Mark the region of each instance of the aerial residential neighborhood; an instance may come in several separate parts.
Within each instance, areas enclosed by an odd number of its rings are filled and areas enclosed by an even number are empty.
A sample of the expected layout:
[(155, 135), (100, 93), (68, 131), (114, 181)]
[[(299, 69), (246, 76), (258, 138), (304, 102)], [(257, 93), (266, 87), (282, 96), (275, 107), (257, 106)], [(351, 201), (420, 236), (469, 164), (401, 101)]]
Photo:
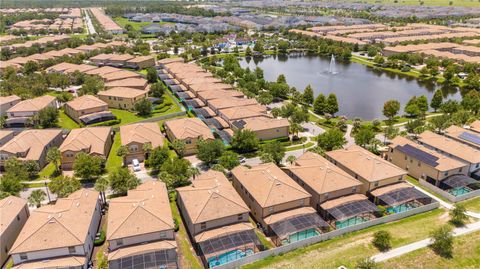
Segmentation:
[(0, 13), (0, 265), (2, 269), (74, 268), (79, 269), (198, 269), (205, 268), (228, 269), (318, 268), (323, 269), (480, 269), (479, 253), (480, 243), (480, 4), (471, 0), (285, 1), (163, 1), (159, 0), (91, 1), (22, 0), (1, 2)]

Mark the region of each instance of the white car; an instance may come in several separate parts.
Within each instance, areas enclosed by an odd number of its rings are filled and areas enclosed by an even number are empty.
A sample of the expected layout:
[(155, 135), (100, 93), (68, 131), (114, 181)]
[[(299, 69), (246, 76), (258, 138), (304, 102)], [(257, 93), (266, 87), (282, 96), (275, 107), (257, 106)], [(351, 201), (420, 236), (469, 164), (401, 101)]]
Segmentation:
[(141, 171), (140, 163), (139, 163), (138, 159), (134, 159), (132, 160), (133, 170), (136, 172)]

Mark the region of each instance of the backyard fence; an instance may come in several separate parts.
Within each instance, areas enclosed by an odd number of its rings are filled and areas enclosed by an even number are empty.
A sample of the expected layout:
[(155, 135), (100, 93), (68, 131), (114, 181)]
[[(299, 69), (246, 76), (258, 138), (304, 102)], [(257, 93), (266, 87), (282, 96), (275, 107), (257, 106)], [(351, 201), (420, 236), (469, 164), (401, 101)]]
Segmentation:
[(355, 225), (325, 233), (299, 241), (260, 252), (254, 254), (246, 257), (223, 265), (217, 266), (214, 268), (221, 269), (230, 269), (237, 268), (250, 263), (267, 258), (268, 257), (283, 254), (294, 250), (300, 248), (334, 238), (342, 235), (348, 233), (364, 229), (372, 226), (386, 223), (399, 220), (411, 216), (438, 208), (440, 203), (435, 202), (430, 204), (419, 207), (406, 211), (386, 216)]
[(462, 195), (456, 196), (433, 185), (426, 181), (422, 179), (419, 179), (419, 181), (420, 185), (437, 194), (454, 203), (466, 200), (475, 197), (480, 196), (480, 189), (478, 190), (472, 191)]

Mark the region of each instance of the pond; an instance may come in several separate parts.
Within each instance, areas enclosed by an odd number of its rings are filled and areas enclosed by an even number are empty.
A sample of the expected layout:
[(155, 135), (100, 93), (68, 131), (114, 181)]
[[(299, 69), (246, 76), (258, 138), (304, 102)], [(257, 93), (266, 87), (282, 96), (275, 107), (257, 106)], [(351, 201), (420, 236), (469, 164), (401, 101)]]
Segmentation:
[[(280, 74), (285, 74), (288, 84), (302, 92), (309, 83), (313, 87), (315, 97), (321, 93), (327, 95), (332, 92), (336, 94), (339, 104), (340, 110), (336, 115), (344, 115), (351, 119), (358, 117), (364, 120), (383, 119), (382, 111), (384, 102), (391, 99), (398, 100), (402, 106), (402, 112), (404, 106), (412, 96), (426, 95), (430, 101), (436, 89), (441, 87), (431, 82), (423, 82), (413, 77), (379, 70), (357, 63), (344, 63), (336, 61), (332, 71), (330, 57), (299, 55), (275, 56), (260, 58), (241, 59), (240, 63), (243, 68), (249, 67), (252, 72), (257, 65), (264, 70), (264, 76), (267, 81), (275, 81)], [(441, 88), (445, 98), (460, 100), (461, 96), (460, 91), (452, 86), (448, 88)]]

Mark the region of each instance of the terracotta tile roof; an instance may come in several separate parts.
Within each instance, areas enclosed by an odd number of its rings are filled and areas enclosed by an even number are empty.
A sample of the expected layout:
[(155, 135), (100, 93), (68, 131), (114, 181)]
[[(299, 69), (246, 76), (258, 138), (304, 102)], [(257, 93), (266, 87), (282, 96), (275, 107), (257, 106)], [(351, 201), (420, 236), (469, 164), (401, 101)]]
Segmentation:
[(85, 72), (87, 74), (96, 75), (100, 75), (100, 76), (108, 74), (115, 72), (122, 71), (122, 69), (117, 68), (108, 66), (104, 66), (99, 68), (90, 70)]
[(353, 195), (349, 195), (330, 200), (327, 201), (321, 204), (321, 208), (325, 210), (327, 210), (344, 204), (356, 201), (367, 200), (369, 199), (364, 195), (362, 194), (351, 194)]
[(248, 207), (235, 190), (223, 173), (216, 171), (210, 170), (201, 174), (194, 180), (190, 186), (182, 187), (177, 189), (178, 194), (182, 200), (185, 210), (193, 224), (205, 222), (245, 213), (249, 212)]
[(66, 198), (62, 198), (58, 199), (55, 205), (50, 205), (44, 206), (33, 211), (11, 249), (11, 253), (20, 253), (56, 249), (64, 247), (83, 245), (88, 234), (89, 228), (95, 214), (100, 214), (100, 212), (95, 210), (98, 202), (99, 193), (95, 191), (87, 189), (81, 189), (71, 194)]
[(217, 90), (210, 90), (198, 92), (197, 95), (200, 98), (204, 100), (220, 99), (231, 98), (242, 98), (245, 96), (241, 92), (233, 90), (223, 90), (219, 89)]
[(98, 92), (98, 94), (96, 95), (103, 96), (113, 96), (125, 98), (134, 98), (139, 97), (146, 94), (148, 92), (144, 90), (139, 90), (134, 88), (122, 87), (114, 87), (107, 90)]
[(206, 78), (186, 78), (182, 80), (183, 83), (187, 85), (199, 84), (210, 83), (220, 83), (222, 82), (220, 79), (212, 77), (208, 77)]
[(469, 145), (474, 146), (472, 147), (480, 148), (480, 144), (464, 139), (461, 137), (460, 136), (464, 133), (474, 136), (480, 137), (480, 134), (474, 132), (454, 125), (452, 125), (444, 131), (445, 135), (451, 137)]
[(253, 230), (255, 227), (249, 222), (239, 222), (241, 223), (237, 223), (220, 227), (215, 229), (207, 230), (196, 235), (195, 238), (195, 242), (198, 243), (214, 238), (224, 236), (229, 234), (236, 233), (243, 231)]
[(108, 104), (96, 97), (92, 95), (85, 95), (78, 97), (73, 100), (66, 103), (66, 105), (77, 111), (85, 110), (99, 107), (108, 106)]
[(154, 57), (152, 56), (138, 56), (128, 60), (128, 62), (133, 63), (139, 63), (141, 62), (154, 60)]
[(102, 53), (97, 55), (89, 58), (90, 61), (102, 61), (110, 59), (113, 55), (114, 54), (108, 54)]
[(111, 252), (109, 252), (108, 256), (108, 260), (110, 261), (123, 258), (141, 254), (144, 253), (150, 253), (156, 251), (164, 250), (169, 249), (176, 249), (177, 245), (175, 240), (163, 240), (159, 241), (145, 244), (134, 245), (121, 248)]
[(16, 218), (19, 213), (24, 209), (27, 204), (27, 201), (18, 197), (14, 196), (9, 196), (0, 200), (0, 236), (2, 236), (6, 229)]
[(173, 134), (175, 138), (180, 140), (190, 138), (194, 138), (201, 137), (204, 139), (215, 139), (210, 129), (204, 122), (197, 118), (181, 118), (179, 119), (169, 120), (164, 123), (166, 128), (168, 128)]
[(108, 219), (107, 240), (112, 240), (122, 238), (160, 232), (174, 229), (173, 219), (170, 207), (167, 189), (163, 182), (150, 180), (129, 191), (127, 196), (115, 198), (110, 200)]
[(124, 70), (120, 70), (120, 71), (108, 73), (109, 74), (102, 74), (100, 75), (103, 79), (107, 81), (111, 81), (123, 79), (132, 78), (142, 78), (142, 76), (138, 73), (132, 71)]
[[(8, 136), (13, 135), (14, 132), (10, 130), (1, 130), (0, 128), (0, 140), (1, 140), (7, 137)], [(0, 145), (1, 147), (1, 143)]]
[(57, 64), (48, 68), (47, 67), (47, 71), (58, 72), (62, 72), (69, 69), (77, 67), (78, 65), (65, 62), (63, 62), (58, 64)]
[(111, 56), (108, 59), (108, 61), (126, 61), (130, 60), (134, 58), (134, 56), (127, 54), (107, 54)]
[(170, 63), (179, 62), (184, 62), (184, 59), (182, 58), (166, 58), (159, 60), (158, 63), (161, 64), (165, 65)]
[(471, 122), (470, 128), (471, 130), (476, 132), (479, 133), (480, 133), (480, 120), (478, 120), (474, 121), (472, 124)]
[(109, 82), (105, 84), (106, 89), (107, 88), (120, 87), (135, 87), (133, 88), (142, 87), (146, 87), (147, 85), (148, 84), (146, 79), (142, 78), (125, 78), (127, 79), (122, 79)]
[(190, 85), (191, 90), (196, 93), (203, 91), (216, 90), (229, 90), (233, 89), (231, 85), (222, 83), (211, 83), (207, 82), (207, 83), (194, 84)]
[(31, 130), (26, 130), (17, 135), (0, 148), (0, 151), (4, 151), (13, 154), (27, 152), (26, 156), (18, 159), (27, 160), (33, 160), (38, 161), (40, 158), (45, 147), (55, 138), (62, 133), (62, 129), (35, 129)]
[(231, 170), (233, 175), (253, 197), (253, 199), (257, 201), (260, 206), (264, 208), (311, 197), (311, 195), (306, 191), (283, 171), (279, 167), (272, 163), (268, 163), (248, 168), (245, 166), (239, 166)]
[(370, 182), (374, 182), (389, 178), (407, 175), (407, 172), (391, 163), (361, 147), (356, 145), (351, 145), (345, 149), (341, 149), (328, 152), (326, 154), (337, 162), (361, 177)]
[(230, 121), (239, 120), (241, 119), (257, 117), (262, 116), (267, 116), (266, 109), (266, 107), (262, 105), (256, 105), (254, 106), (233, 107), (229, 108), (223, 109), (218, 112), (223, 115)]
[(390, 148), (394, 148), (398, 146), (403, 146), (408, 144), (409, 145), (438, 158), (437, 164), (434, 168), (440, 171), (449, 171), (449, 170), (461, 168), (466, 166), (466, 163), (447, 157), (435, 151), (429, 149), (406, 138), (398, 136), (392, 140), (389, 146)]
[(413, 186), (405, 182), (398, 182), (400, 183), (396, 183), (380, 187), (370, 192), (373, 196), (377, 197), (387, 193), (405, 188), (413, 188)]
[(245, 106), (254, 105), (258, 105), (258, 103), (255, 99), (251, 98), (223, 98), (219, 99), (213, 99), (208, 102), (210, 106), (217, 110), (234, 107)]
[(418, 136), (418, 141), (422, 143), (438, 149), (444, 152), (461, 159), (467, 161), (472, 164), (480, 163), (480, 150), (467, 145), (447, 137), (436, 134), (430, 131), (426, 131)]
[(16, 95), (11, 95), (9, 96), (0, 96), (0, 105), (2, 105), (7, 104), (11, 102), (19, 101), (22, 99)]
[(59, 149), (62, 153), (67, 151), (71, 151), (76, 152), (83, 151), (89, 154), (94, 154), (106, 157), (106, 142), (109, 138), (112, 131), (111, 127), (87, 127), (85, 128), (72, 129), (64, 141), (61, 145)]
[(264, 217), (264, 222), (268, 225), (272, 224), (285, 219), (300, 215), (303, 215), (317, 213), (316, 210), (311, 207), (305, 206), (306, 207), (302, 207), (285, 211), (277, 213), (270, 215), (265, 218)]
[(301, 180), (318, 194), (322, 194), (355, 187), (359, 187), (363, 184), (338, 167), (328, 161), (320, 155), (310, 152), (306, 152), (295, 161), (295, 165), (288, 167), (289, 171)]
[(161, 132), (159, 127), (156, 122), (146, 122), (144, 123), (140, 123), (120, 126), (120, 131), (121, 141), (122, 145), (127, 145), (133, 142), (140, 143), (140, 144), (151, 143), (152, 148), (161, 147), (164, 145), (164, 140), (165, 138)]
[(16, 266), (12, 267), (12, 269), (27, 269), (50, 268), (64, 268), (75, 267), (75, 268), (83, 266), (86, 264), (86, 258), (79, 256), (69, 256), (65, 257), (55, 258), (50, 258), (47, 260), (42, 260), (22, 263)]
[(257, 131), (266, 130), (277, 128), (287, 127), (291, 126), (288, 120), (284, 118), (274, 118), (263, 116), (259, 116), (261, 117), (246, 118), (242, 120), (246, 123), (243, 125), (243, 129), (249, 129), (253, 131)]

